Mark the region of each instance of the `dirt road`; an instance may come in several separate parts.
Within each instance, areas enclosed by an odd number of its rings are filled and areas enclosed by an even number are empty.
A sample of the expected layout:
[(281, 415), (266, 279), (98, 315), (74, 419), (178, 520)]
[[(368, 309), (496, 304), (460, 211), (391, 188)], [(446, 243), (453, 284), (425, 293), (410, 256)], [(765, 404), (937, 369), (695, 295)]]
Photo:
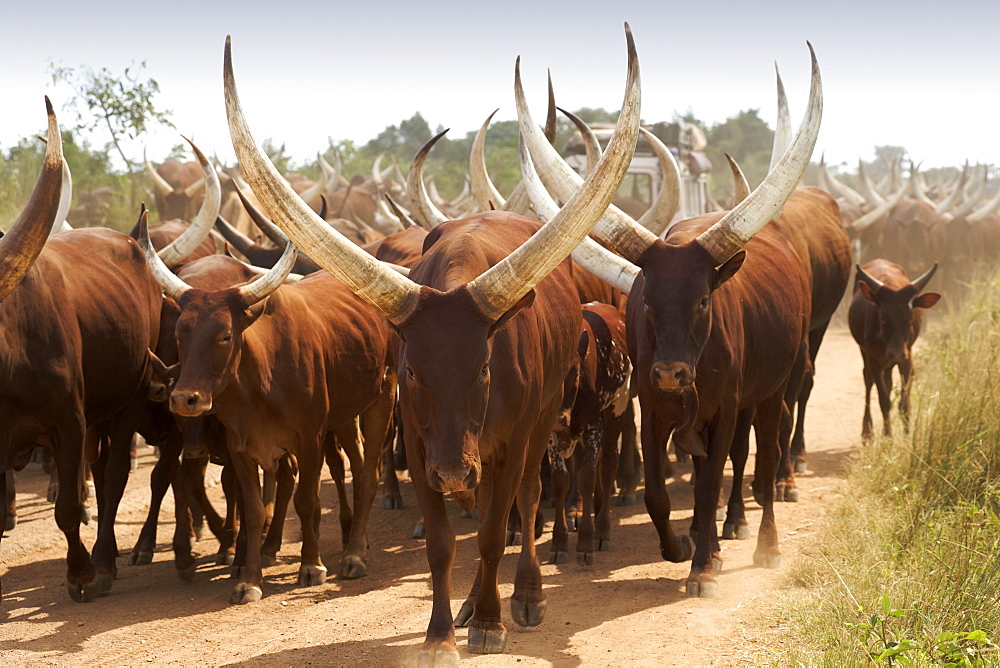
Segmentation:
[[(151, 565), (130, 566), (127, 551), (133, 545), (149, 504), (148, 475), (154, 458), (144, 448), (140, 470), (132, 474), (118, 518), (119, 576), (110, 595), (89, 604), (74, 604), (64, 590), (65, 542), (54, 521), (38, 465), (30, 465), (20, 479), (21, 524), (0, 545), (0, 563), (5, 597), (0, 606), (0, 661), (3, 665), (154, 664), (212, 665), (404, 664), (413, 662), (430, 614), (430, 588), (423, 542), (409, 537), (419, 515), (410, 485), (404, 485), (405, 510), (384, 510), (377, 500), (369, 536), (368, 575), (356, 581), (334, 580), (310, 589), (296, 586), (298, 543), (298, 523), (291, 519), (278, 564), (265, 570), (264, 600), (238, 608), (227, 603), (232, 584), (227, 567), (212, 566), (216, 542), (209, 538), (194, 547), (202, 556), (194, 582), (183, 582), (175, 575), (169, 544), (172, 506), (169, 494), (162, 511), (158, 550)], [(612, 551), (596, 553), (594, 566), (542, 565), (549, 602), (545, 623), (534, 629), (520, 629), (510, 620), (506, 602), (504, 612), (510, 632), (507, 655), (483, 657), (467, 654), (465, 629), (458, 630), (459, 649), (469, 665), (708, 665), (746, 662), (755, 633), (747, 614), (778, 584), (780, 572), (754, 568), (752, 558), (760, 512), (746, 487), (748, 517), (754, 536), (748, 541), (725, 541), (718, 599), (688, 599), (683, 592), (689, 565), (662, 562), (656, 537), (642, 504), (615, 508)], [(801, 541), (814, 531), (835, 494), (845, 457), (859, 443), (862, 389), (860, 354), (845, 327), (829, 331), (818, 361), (818, 375), (807, 421), (809, 472), (799, 477), (802, 501), (775, 507), (785, 564), (794, 559)], [(453, 610), (457, 611), (476, 573), (475, 520), (460, 518), (458, 506), (451, 503), (459, 546), (453, 578)], [(339, 543), (333, 483), (324, 479), (323, 553), (327, 566), (335, 572)], [(677, 530), (686, 533), (692, 500), (687, 464), (669, 486)], [(501, 569), (501, 594), (509, 598), (516, 559), (510, 547)], [(537, 545), (540, 557), (547, 558), (551, 534), (548, 530)], [(84, 543), (93, 544), (95, 527), (84, 527)], [(221, 488), (210, 490), (221, 509)]]

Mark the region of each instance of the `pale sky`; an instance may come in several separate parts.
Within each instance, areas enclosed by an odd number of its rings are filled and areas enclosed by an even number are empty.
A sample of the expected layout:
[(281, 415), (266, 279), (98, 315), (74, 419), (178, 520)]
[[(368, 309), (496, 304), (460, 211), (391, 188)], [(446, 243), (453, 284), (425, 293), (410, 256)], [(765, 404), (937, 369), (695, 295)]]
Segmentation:
[[(874, 145), (902, 145), (927, 167), (961, 164), (966, 160), (997, 163), (1000, 146), (1000, 3), (959, 1), (861, 2), (584, 2), (349, 2), (212, 3), (183, 0), (167, 3), (58, 2), (37, 5), (6, 2), (1, 10), (0, 147), (5, 148), (44, 127), (43, 95), (50, 94), (64, 125), (70, 125), (74, 114), (62, 108), (71, 91), (52, 85), (47, 65), (107, 67), (117, 73), (132, 62), (147, 61), (147, 73), (161, 83), (157, 107), (172, 110), (177, 131), (162, 129), (148, 138), (151, 159), (160, 161), (182, 132), (228, 161), (233, 155), (225, 118), (221, 71), (225, 36), (232, 33), (236, 79), (254, 138), (284, 141), (296, 163), (312, 159), (331, 137), (364, 141), (419, 110), (431, 125), (450, 127), (453, 138), (475, 129), (498, 106), (497, 120), (513, 119), (513, 65), (519, 54), (530, 102), (540, 118), (544, 109), (546, 68), (551, 68), (559, 106), (619, 108), (622, 99), (626, 61), (623, 21), (631, 22), (641, 64), (644, 122), (657, 122), (689, 110), (706, 122), (721, 121), (743, 109), (756, 108), (772, 126), (775, 115), (774, 61), (780, 65), (796, 127), (806, 101), (809, 63), (806, 39), (814, 44), (824, 79), (825, 113), (816, 155), (854, 166), (859, 155), (871, 159)], [(141, 142), (130, 147), (133, 157), (141, 157)]]

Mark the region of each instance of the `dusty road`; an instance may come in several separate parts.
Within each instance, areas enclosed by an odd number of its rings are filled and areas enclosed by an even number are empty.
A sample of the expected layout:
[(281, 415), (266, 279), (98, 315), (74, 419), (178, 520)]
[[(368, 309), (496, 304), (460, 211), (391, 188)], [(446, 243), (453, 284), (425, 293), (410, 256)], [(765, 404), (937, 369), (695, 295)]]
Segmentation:
[[(127, 551), (134, 543), (149, 504), (148, 474), (153, 461), (150, 449), (143, 449), (141, 468), (131, 476), (118, 520), (119, 576), (110, 595), (89, 604), (74, 604), (63, 589), (65, 542), (54, 521), (37, 464), (21, 475), (21, 523), (0, 545), (0, 561), (5, 599), (0, 605), (0, 662), (4, 665), (152, 664), (219, 665), (238, 663), (278, 665), (412, 664), (430, 615), (430, 590), (423, 543), (409, 537), (418, 515), (410, 486), (404, 485), (405, 510), (383, 510), (378, 500), (372, 518), (367, 576), (353, 581), (333, 580), (312, 589), (296, 586), (298, 543), (298, 523), (291, 519), (278, 564), (265, 570), (264, 600), (238, 608), (227, 603), (232, 584), (227, 568), (212, 565), (217, 543), (209, 538), (194, 546), (202, 556), (194, 582), (182, 582), (175, 574), (169, 545), (172, 505), (169, 494), (162, 511), (158, 550), (151, 565), (130, 566)], [(520, 629), (510, 620), (506, 602), (504, 612), (510, 632), (507, 655), (483, 657), (467, 654), (465, 629), (458, 630), (459, 649), (469, 665), (728, 665), (747, 662), (756, 635), (748, 614), (778, 584), (780, 572), (753, 568), (752, 559), (760, 513), (746, 486), (748, 517), (754, 536), (748, 541), (724, 541), (724, 566), (717, 600), (686, 599), (683, 586), (690, 565), (661, 562), (655, 534), (642, 504), (615, 508), (612, 551), (596, 553), (594, 566), (542, 565), (549, 602), (545, 623), (534, 629)], [(818, 526), (820, 517), (836, 494), (839, 473), (850, 450), (858, 445), (863, 397), (860, 354), (845, 327), (829, 331), (819, 356), (817, 381), (807, 421), (809, 471), (799, 477), (802, 501), (775, 507), (785, 564), (796, 557), (798, 544)], [(452, 609), (457, 611), (476, 574), (474, 520), (461, 518), (457, 505), (451, 504), (458, 538)], [(326, 564), (335, 572), (339, 547), (334, 487), (324, 478), (323, 554)], [(677, 530), (687, 532), (691, 506), (690, 468), (684, 465), (669, 486)], [(501, 593), (510, 596), (517, 548), (509, 548), (501, 569)], [(537, 546), (541, 558), (548, 556), (551, 533), (547, 530)], [(85, 544), (93, 544), (95, 527), (84, 527)], [(221, 488), (210, 490), (221, 510)]]

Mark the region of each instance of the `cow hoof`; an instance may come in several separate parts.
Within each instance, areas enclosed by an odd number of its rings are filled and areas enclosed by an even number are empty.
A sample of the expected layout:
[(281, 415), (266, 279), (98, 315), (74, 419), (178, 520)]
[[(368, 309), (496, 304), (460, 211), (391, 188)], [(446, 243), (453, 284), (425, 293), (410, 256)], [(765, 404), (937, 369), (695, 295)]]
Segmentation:
[(81, 523), (88, 526), (93, 518), (91, 509), (86, 506), (81, 506)]
[(474, 517), (473, 512), (471, 511), (462, 510), (460, 514), (460, 517), (468, 519), (470, 519)]
[(234, 589), (230, 599), (230, 603), (236, 605), (241, 605), (260, 601), (262, 597), (262, 591), (260, 587), (240, 582)]
[(201, 540), (203, 536), (204, 532), (204, 526), (195, 526), (192, 531), (195, 542), (197, 542)]
[(593, 565), (594, 561), (594, 556), (593, 552), (578, 552), (577, 559), (578, 565), (583, 566), (589, 566)]
[(799, 492), (798, 488), (792, 487), (786, 487), (784, 494), (784, 501), (786, 502), (797, 503), (799, 500)]
[(753, 560), (755, 566), (771, 569), (778, 569), (781, 565), (781, 556), (782, 555), (764, 552), (755, 552)]
[(686, 595), (693, 598), (716, 598), (718, 595), (718, 583), (715, 581), (708, 581), (690, 580), (686, 582)]
[(549, 558), (547, 564), (558, 564), (567, 563), (569, 559), (567, 551), (563, 550), (550, 551)]
[(302, 565), (299, 570), (298, 579), (299, 586), (317, 586), (325, 583), (327, 576), (327, 570), (325, 566), (309, 565)]
[(455, 626), (459, 628), (467, 626), (474, 612), (474, 606), (467, 602), (463, 602), (458, 614), (455, 618), (454, 621)]
[(596, 539), (596, 547), (597, 551), (611, 551), (611, 539)]
[(620, 493), (617, 498), (617, 502), (619, 506), (630, 506), (636, 504), (636, 497), (634, 493)]
[(400, 495), (388, 495), (383, 498), (383, 508), (391, 510), (400, 509), (404, 508), (403, 500)]
[(713, 572), (717, 573), (721, 573), (723, 568), (723, 560), (719, 557), (712, 557)]
[(806, 461), (796, 461), (794, 467), (794, 472), (797, 474), (806, 474)]
[(577, 516), (570, 515), (567, 519), (567, 524), (568, 530), (574, 532), (578, 531), (579, 519)]
[(276, 555), (261, 553), (261, 564), (262, 568), (270, 567), (275, 565), (276, 561)]
[(220, 552), (216, 554), (215, 562), (214, 562), (216, 566), (223, 566), (232, 565), (232, 561), (234, 560), (234, 554), (224, 552)]
[(750, 538), (750, 530), (748, 524), (742, 524), (726, 522), (723, 526), (722, 534), (722, 538), (728, 540), (736, 539), (739, 540), (745, 540)]
[(152, 551), (141, 549), (134, 549), (131, 554), (130, 559), (130, 563), (133, 565), (147, 565), (151, 563), (153, 559), (153, 555)]
[(50, 485), (47, 489), (47, 493), (46, 498), (47, 502), (51, 503), (55, 503), (56, 499), (58, 495), (58, 485)]
[(715, 517), (716, 521), (724, 521), (726, 518), (727, 510), (723, 507), (717, 507), (715, 513)]
[(507, 634), (506, 629), (502, 628), (496, 629), (491, 629), (469, 628), (468, 641), (470, 652), (478, 654), (500, 654), (504, 652), (507, 641)]
[(520, 531), (508, 531), (506, 539), (506, 546), (512, 546), (521, 545), (522, 536)]
[(447, 649), (420, 649), (418, 656), (418, 668), (458, 667), (460, 660), (460, 655), (456, 649), (451, 648)]
[(412, 537), (416, 539), (424, 539), (426, 534), (425, 530), (425, 526), (423, 520), (420, 520), (416, 525), (412, 533)]
[(96, 594), (92, 590), (90, 586), (77, 583), (72, 583), (67, 581), (66, 585), (67, 591), (72, 600), (79, 603), (89, 602), (96, 598)]
[(338, 576), (343, 579), (354, 579), (362, 577), (366, 571), (366, 565), (363, 559), (354, 555), (347, 555), (341, 561)]
[(9, 532), (13, 530), (16, 526), (17, 522), (17, 517), (9, 513), (4, 528), (4, 532)]
[(674, 560), (669, 557), (666, 550), (661, 547), (661, 556), (666, 561), (674, 561), (678, 563), (690, 560), (693, 556), (695, 551), (695, 544), (693, 539), (690, 536), (682, 535), (677, 537), (678, 546), (682, 555), (676, 560)]
[(516, 600), (512, 597), (510, 601), (511, 616), (518, 625), (524, 627), (532, 627), (540, 625), (544, 619), (547, 605), (547, 601), (543, 600), (536, 603)]
[(192, 582), (195, 574), (196, 567), (196, 563), (192, 562), (189, 566), (182, 568), (177, 568), (176, 571), (180, 579), (186, 582)]

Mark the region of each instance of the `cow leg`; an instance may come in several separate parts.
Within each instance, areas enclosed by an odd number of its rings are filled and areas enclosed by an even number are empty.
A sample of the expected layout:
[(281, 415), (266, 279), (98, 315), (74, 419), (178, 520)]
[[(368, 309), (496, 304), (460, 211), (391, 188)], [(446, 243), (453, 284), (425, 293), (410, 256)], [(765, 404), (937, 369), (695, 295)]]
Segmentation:
[[(806, 449), (804, 439), (804, 428), (806, 409), (814, 384), (817, 354), (829, 324), (829, 321), (809, 332), (809, 362), (802, 379), (802, 383), (797, 396), (797, 414), (795, 420), (795, 429), (792, 437), (790, 454), (795, 473), (806, 473)], [(792, 410), (794, 406), (790, 405), (788, 409)]]
[(277, 480), (275, 472), (264, 471), (262, 478), (262, 497), (264, 505), (264, 523), (262, 531), (264, 536), (268, 533), (274, 518), (277, 490)]
[(224, 495), (226, 499), (226, 515), (223, 526), (223, 533), (220, 539), (220, 544), (216, 559), (216, 565), (233, 565), (235, 560), (236, 539), (238, 523), (238, 504), (237, 500), (238, 492), (238, 483), (232, 464), (228, 463), (224, 465), (221, 478)]
[(792, 367), (784, 397), (779, 430), (779, 445), (780, 453), (777, 471), (776, 486), (776, 499), (783, 502), (798, 502), (799, 494), (794, 477), (795, 473), (791, 453), (791, 442), (793, 425), (792, 410), (795, 406), (795, 402), (800, 395), (805, 378), (811, 376), (812, 364), (809, 355), (808, 343), (803, 341)]
[(242, 495), (242, 519), (239, 538), (245, 537), (245, 561), (240, 570), (240, 581), (235, 587), (230, 599), (231, 604), (242, 604), (259, 601), (262, 596), (261, 538), (265, 513), (257, 465), (230, 443), (229, 455)]
[(865, 407), (863, 420), (862, 435), (863, 441), (870, 441), (873, 436), (873, 421), (871, 413), (870, 401), (872, 385), (875, 383), (875, 372), (874, 367), (870, 365), (869, 360), (865, 356), (864, 361), (863, 373), (865, 385)]
[(181, 464), (182, 469), (189, 469), (189, 475), (191, 498), (200, 508), (212, 534), (221, 541), (226, 531), (223, 520), (215, 510), (207, 496), (205, 488), (205, 477), (209, 460), (209, 456), (194, 458), (183, 458)]
[(344, 465), (343, 454), (338, 444), (338, 440), (334, 433), (330, 432), (327, 436), (324, 445), (325, 456), (331, 477), (334, 481), (338, 497), (338, 507), (342, 541), (342, 549), (346, 549), (348, 543), (352, 522), (352, 512), (346, 491), (346, 470)]
[(16, 489), (15, 472), (12, 470), (6, 470), (3, 477), (0, 482), (0, 511), (4, 514), (0, 516), (0, 537), (5, 532), (10, 532), (15, 528), (17, 521), (16, 498)]
[[(707, 447), (708, 457), (698, 460), (698, 473), (695, 484), (695, 516), (697, 528), (696, 548), (686, 586), (687, 595), (713, 599), (718, 594), (718, 584), (715, 578), (715, 572), (721, 569), (722, 562), (719, 550), (716, 518), (716, 510), (721, 491), (723, 471), (734, 438), (737, 419), (737, 407), (723, 405), (708, 437)], [(768, 481), (773, 488), (773, 474)]]
[(419, 654), (419, 665), (457, 665), (459, 658), (455, 642), (454, 621), (451, 610), (451, 573), (455, 552), (455, 535), (449, 521), (443, 495), (430, 489), (424, 476), (425, 464), (421, 445), (417, 436), (407, 438), (406, 446), (407, 456), (411, 471), (415, 472), (411, 477), (419, 507), (425, 520), (426, 553), (432, 580), (432, 613), (424, 641)]
[(782, 397), (782, 392), (758, 405), (754, 424), (757, 440), (757, 449), (756, 460), (758, 472), (754, 481), (754, 495), (763, 510), (757, 545), (754, 555), (754, 565), (767, 568), (780, 568), (781, 557), (778, 545), (778, 537), (773, 508), (775, 489), (773, 483), (779, 452), (778, 440), (783, 411), (787, 410)]
[(313, 586), (323, 584), (326, 580), (327, 570), (321, 560), (317, 527), (320, 512), (319, 497), (319, 479), (322, 466), (322, 446), (318, 437), (312, 447), (299, 448), (296, 456), (299, 472), (299, 482), (294, 495), (295, 509), (300, 519), (303, 537), (301, 559), (298, 580), (299, 586)]
[(901, 377), (901, 392), (899, 406), (905, 433), (909, 433), (910, 417), (910, 394), (912, 375), (912, 361), (908, 359), (898, 364)]
[(892, 431), (890, 418), (891, 404), (892, 372), (892, 366), (876, 374), (875, 381), (880, 406), (883, 417), (883, 434), (886, 436), (892, 436)]
[(404, 507), (395, 465), (394, 445), (400, 439), (396, 438), (398, 431), (401, 437), (402, 423), (394, 412), (394, 420), (387, 433), (386, 444), (382, 452), (382, 459), (383, 509), (400, 509)]
[(364, 575), (366, 568), (365, 555), (368, 547), (367, 526), (378, 484), (381, 453), (384, 448), (393, 413), (395, 398), (394, 392), (383, 392), (373, 405), (364, 411), (362, 428), (363, 434), (364, 459), (360, 467), (356, 467), (352, 460), (352, 471), (354, 495), (353, 518), (347, 549), (342, 557), (339, 570), (339, 577), (354, 579)]
[(569, 473), (566, 460), (556, 449), (554, 442), (548, 446), (548, 455), (550, 463), (552, 487), (555, 503), (555, 514), (550, 556), (547, 563), (556, 564), (568, 562), (568, 529), (565, 504), (569, 486)]
[(636, 499), (636, 489), (638, 482), (638, 449), (636, 439), (634, 399), (630, 399), (627, 404), (626, 409), (622, 417), (621, 445), (617, 478), (619, 485), (618, 504), (625, 506), (634, 504)]
[(646, 487), (644, 495), (645, 505), (659, 537), (661, 555), (664, 560), (675, 562), (682, 562), (691, 559), (694, 552), (694, 544), (689, 536), (677, 536), (674, 532), (669, 520), (671, 506), (664, 479), (661, 475), (662, 459), (666, 457), (666, 436), (664, 429), (656, 415), (651, 411), (644, 411), (641, 430), (642, 454)]
[(578, 564), (582, 566), (592, 565), (594, 558), (594, 503), (598, 461), (600, 460), (604, 429), (604, 416), (602, 411), (595, 422), (584, 426), (580, 456), (581, 460), (577, 472), (577, 487), (582, 499), (582, 510), (578, 521), (577, 554)]
[(596, 516), (595, 525), (595, 543), (597, 551), (609, 551), (611, 546), (611, 499), (614, 493), (614, 482), (616, 477), (619, 459), (618, 442), (624, 416), (615, 416), (612, 408), (604, 411), (604, 429), (601, 447), (601, 464), (598, 476), (598, 490), (595, 497)]
[[(178, 576), (185, 581), (192, 581), (195, 571), (196, 561), (191, 549), (192, 537), (192, 526), (190, 510), (193, 482), (190, 468), (181, 464), (174, 480), (173, 486), (175, 511), (175, 528), (172, 543), (174, 555), (174, 563)], [(165, 453), (161, 448), (161, 458)]]
[(130, 561), (132, 565), (142, 565), (151, 563), (156, 544), (157, 524), (163, 498), (178, 472), (180, 451), (182, 446), (181, 435), (175, 426), (171, 426), (167, 436), (159, 447), (159, 457), (150, 474), (151, 497), (149, 510), (137, 541), (131, 552)]
[(746, 540), (751, 536), (745, 513), (745, 507), (743, 499), (743, 478), (749, 451), (749, 438), (754, 416), (754, 409), (744, 409), (739, 412), (730, 453), (733, 472), (731, 493), (728, 501), (726, 518), (723, 525), (722, 539), (733, 539)]
[[(295, 485), (295, 477), (290, 455), (286, 453), (278, 461), (277, 471), (272, 475), (265, 473), (264, 481), (266, 487), (268, 479), (273, 480), (273, 501), (269, 505), (272, 512), (269, 523), (265, 521), (265, 531), (266, 536), (261, 547), (261, 562), (263, 567), (272, 566), (276, 561), (276, 555), (282, 544), (284, 526), (288, 504), (291, 499)], [(305, 534), (305, 525), (312, 522), (311, 518), (304, 518), (300, 512), (299, 516), (303, 523), (303, 531)], [(298, 496), (296, 499), (296, 506), (297, 512), (299, 505)], [(316, 466), (318, 471), (321, 464), (317, 462)], [(318, 472), (316, 474), (318, 487)], [(301, 461), (300, 464), (300, 478), (301, 476)]]
[(83, 447), (86, 429), (82, 423), (71, 419), (59, 434), (54, 448), (59, 454), (54, 460), (61, 490), (55, 501), (55, 516), (57, 524), (67, 539), (67, 590), (72, 599), (79, 602), (90, 601), (99, 595), (95, 586), (96, 570), (80, 538), (81, 504), (80, 482), (83, 471)]

